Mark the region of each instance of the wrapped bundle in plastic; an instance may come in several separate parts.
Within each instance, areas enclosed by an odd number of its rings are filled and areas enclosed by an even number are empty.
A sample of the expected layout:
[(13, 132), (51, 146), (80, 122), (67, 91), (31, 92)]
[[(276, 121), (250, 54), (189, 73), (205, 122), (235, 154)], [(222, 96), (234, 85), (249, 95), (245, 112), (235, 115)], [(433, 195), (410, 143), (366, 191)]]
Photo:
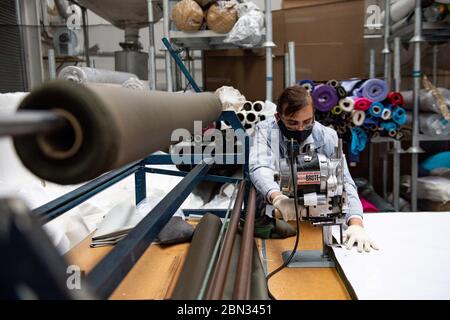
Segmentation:
[(98, 69), (86, 67), (69, 66), (62, 69), (58, 76), (59, 79), (64, 80), (70, 81), (78, 83), (101, 83), (122, 84), (128, 80), (132, 78), (139, 79), (135, 74), (115, 71), (110, 70)]
[[(438, 113), (442, 114), (442, 110), (441, 110), (439, 102), (435, 94), (431, 91), (425, 90), (420, 90), (420, 111), (425, 112), (431, 112)], [(402, 93), (404, 100), (404, 107), (407, 109), (412, 110), (413, 106), (413, 91), (403, 91)], [(448, 109), (450, 105), (450, 90), (445, 88), (437, 88), (438, 92), (442, 95), (447, 105)]]
[(204, 18), (204, 14), (202, 9), (198, 3), (193, 0), (181, 0), (174, 5), (172, 12), (172, 20), (174, 21), (175, 25), (178, 30), (183, 31), (189, 32), (198, 31), (201, 27), (203, 23)]
[(236, 7), (237, 3), (234, 1), (219, 1), (210, 7), (207, 13), (207, 17), (206, 17), (208, 28), (218, 33), (228, 33), (232, 29), (235, 24), (237, 20), (237, 12)]
[(237, 5), (238, 16), (239, 18), (232, 29), (227, 37), (224, 41), (226, 43), (230, 43), (246, 48), (251, 48), (256, 46), (261, 43), (262, 39), (262, 30), (264, 26), (264, 16), (263, 12), (259, 9), (257, 5), (251, 2), (245, 2)]

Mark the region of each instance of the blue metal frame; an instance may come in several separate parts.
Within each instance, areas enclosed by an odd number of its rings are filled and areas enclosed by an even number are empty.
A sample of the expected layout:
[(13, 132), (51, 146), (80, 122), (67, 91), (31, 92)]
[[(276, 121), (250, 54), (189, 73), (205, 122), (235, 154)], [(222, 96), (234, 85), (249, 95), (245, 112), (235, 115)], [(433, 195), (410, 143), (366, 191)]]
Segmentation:
[(188, 81), (189, 83), (196, 92), (201, 92), (201, 90), (188, 70), (179, 56), (179, 52), (183, 51), (184, 49), (178, 51), (174, 50), (167, 38), (163, 37), (162, 40), (163, 43), (182, 72)]

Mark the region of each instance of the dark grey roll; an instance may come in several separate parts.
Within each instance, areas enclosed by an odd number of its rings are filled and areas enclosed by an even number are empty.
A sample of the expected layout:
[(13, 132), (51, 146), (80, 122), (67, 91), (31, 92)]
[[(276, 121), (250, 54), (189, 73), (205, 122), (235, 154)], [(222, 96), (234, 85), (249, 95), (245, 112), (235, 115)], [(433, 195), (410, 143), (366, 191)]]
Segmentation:
[(75, 184), (90, 180), (104, 173), (141, 159), (159, 150), (167, 150), (171, 143), (171, 136), (174, 129), (183, 128), (193, 133), (195, 120), (201, 121), (205, 127), (220, 116), (222, 107), (218, 98), (213, 93), (188, 93), (184, 94), (155, 91), (138, 91), (130, 89), (91, 84), (83, 85), (61, 80), (48, 82), (32, 91), (20, 104), (19, 110), (53, 110), (65, 118), (70, 125), (47, 134), (21, 136), (14, 138), (14, 144), (19, 157), (27, 168), (40, 178), (61, 184)]
[(222, 224), (221, 220), (217, 216), (210, 214), (205, 214), (195, 229), (191, 244), (181, 272), (172, 296), (172, 300), (196, 300), (201, 289), (208, 266), (213, 253), (214, 248), (219, 235)]

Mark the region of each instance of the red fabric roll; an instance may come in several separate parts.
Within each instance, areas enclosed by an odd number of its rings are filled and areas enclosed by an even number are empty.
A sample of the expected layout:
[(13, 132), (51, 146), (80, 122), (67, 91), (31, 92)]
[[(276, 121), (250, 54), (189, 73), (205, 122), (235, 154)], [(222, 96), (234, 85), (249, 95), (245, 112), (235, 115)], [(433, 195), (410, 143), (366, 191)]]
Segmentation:
[(398, 92), (390, 92), (387, 97), (388, 101), (393, 105), (399, 106), (403, 106), (404, 104), (404, 100), (402, 94)]
[(355, 99), (354, 109), (357, 110), (361, 110), (365, 111), (368, 110), (372, 103), (373, 102), (366, 98), (359, 98)]

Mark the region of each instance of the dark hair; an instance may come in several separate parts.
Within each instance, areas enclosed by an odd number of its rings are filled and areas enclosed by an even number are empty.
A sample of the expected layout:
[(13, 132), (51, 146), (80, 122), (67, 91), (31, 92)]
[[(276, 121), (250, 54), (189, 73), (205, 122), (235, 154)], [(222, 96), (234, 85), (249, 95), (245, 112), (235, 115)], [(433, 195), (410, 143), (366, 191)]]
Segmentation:
[(313, 102), (310, 94), (307, 89), (302, 86), (295, 85), (285, 89), (281, 94), (278, 99), (277, 108), (277, 113), (284, 115), (290, 115), (295, 113), (301, 109), (309, 105)]

